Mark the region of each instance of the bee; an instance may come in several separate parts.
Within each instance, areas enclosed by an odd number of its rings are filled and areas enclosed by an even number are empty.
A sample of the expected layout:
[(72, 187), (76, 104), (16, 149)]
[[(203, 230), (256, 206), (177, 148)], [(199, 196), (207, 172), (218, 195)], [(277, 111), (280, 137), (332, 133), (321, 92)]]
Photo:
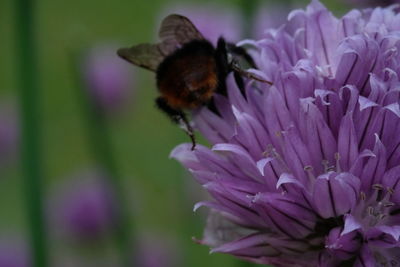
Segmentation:
[(120, 57), (135, 65), (155, 72), (157, 84), (160, 95), (156, 100), (156, 105), (175, 123), (181, 125), (192, 141), (192, 150), (195, 149), (196, 142), (193, 129), (186, 116), (184, 110), (193, 110), (202, 106), (207, 106), (216, 113), (218, 113), (212, 100), (214, 93), (226, 95), (226, 79), (229, 73), (233, 71), (237, 82), (240, 88), (244, 87), (241, 76), (272, 84), (241, 69), (233, 55), (240, 55), (248, 62), (251, 67), (256, 67), (250, 55), (242, 48), (226, 42), (223, 37), (219, 38), (215, 48), (210, 41), (206, 40), (189, 19), (181, 15), (172, 14), (163, 19), (159, 31), (160, 42), (153, 44), (146, 43), (135, 45), (129, 48), (121, 48), (116, 52)]

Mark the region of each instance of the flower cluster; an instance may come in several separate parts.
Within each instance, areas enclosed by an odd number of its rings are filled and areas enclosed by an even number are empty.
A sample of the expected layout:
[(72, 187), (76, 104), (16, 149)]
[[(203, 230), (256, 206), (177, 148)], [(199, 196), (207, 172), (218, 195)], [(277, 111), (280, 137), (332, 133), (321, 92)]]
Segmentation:
[(127, 100), (132, 93), (130, 91), (130, 87), (134, 88), (135, 84), (134, 73), (132, 73), (132, 69), (127, 63), (120, 60), (115, 53), (116, 47), (113, 45), (101, 44), (88, 50), (82, 63), (82, 75), (90, 97), (93, 102), (98, 109), (107, 114), (113, 114), (125, 108), (129, 104)]
[(0, 266), (5, 267), (28, 267), (32, 266), (31, 259), (30, 260), (29, 250), (24, 240), (21, 239), (9, 234), (2, 233), (0, 237)]
[(56, 229), (57, 233), (67, 236), (71, 239), (80, 241), (97, 242), (106, 236), (116, 224), (117, 220), (117, 208), (115, 204), (115, 196), (109, 184), (107, 175), (102, 171), (95, 169), (80, 172), (71, 179), (64, 183), (56, 193), (50, 204), (50, 208), (53, 224)]
[(153, 232), (146, 232), (141, 234), (137, 241), (134, 254), (134, 266), (143, 267), (168, 267), (183, 266), (182, 263), (181, 251), (176, 241), (165, 235)]
[(400, 16), (393, 7), (352, 11), (337, 19), (319, 1), (315, 0), (304, 10), (295, 10), (289, 14), (287, 24), (266, 34), (264, 40), (240, 42), (254, 47), (258, 68), (254, 73), (273, 82), (272, 86), (252, 81), (247, 81), (244, 95), (237, 87), (232, 77), (227, 78), (228, 96), (214, 96), (219, 115), (203, 108), (194, 114), (195, 127), (213, 144), (211, 149), (200, 145), (192, 152), (189, 144), (181, 144), (170, 155), (181, 162), (214, 199), (199, 203), (195, 207), (206, 206), (212, 209), (201, 243), (212, 246), (212, 252), (228, 253), (254, 262), (279, 266), (400, 266), (400, 82)]

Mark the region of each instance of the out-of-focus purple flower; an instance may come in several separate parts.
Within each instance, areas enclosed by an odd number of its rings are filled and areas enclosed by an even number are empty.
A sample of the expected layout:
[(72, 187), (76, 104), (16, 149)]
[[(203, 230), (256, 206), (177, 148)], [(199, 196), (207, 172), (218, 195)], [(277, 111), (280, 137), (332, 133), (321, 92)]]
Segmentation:
[(241, 39), (243, 28), (242, 17), (240, 13), (237, 9), (225, 5), (223, 6), (215, 4), (200, 5), (190, 4), (181, 4), (169, 8), (162, 13), (160, 20), (168, 14), (175, 13), (183, 15), (189, 18), (200, 32), (209, 40), (213, 43), (216, 44), (219, 37), (222, 36), (229, 42), (236, 42)]
[(84, 58), (82, 68), (85, 82), (90, 95), (95, 103), (99, 108), (107, 113), (113, 113), (120, 110), (125, 106), (132, 97), (132, 91), (134, 80), (134, 76), (133, 69), (125, 62), (121, 60), (116, 54), (116, 46), (108, 45), (100, 45), (89, 50)]
[(257, 10), (254, 17), (252, 25), (253, 25), (252, 34), (252, 38), (257, 39), (265, 38), (263, 37), (267, 34), (265, 31), (270, 29), (277, 28), (284, 24), (286, 21), (287, 16), (290, 10), (290, 6), (286, 3), (287, 4), (283, 3), (279, 4), (272, 4), (260, 6)]
[(82, 241), (95, 241), (109, 233), (116, 222), (116, 209), (114, 196), (109, 185), (106, 177), (102, 172), (90, 170), (74, 176), (72, 180), (67, 181), (65, 185), (56, 192), (57, 196), (55, 197), (54, 204), (50, 207), (53, 214), (56, 230), (74, 239)]
[(9, 237), (8, 235), (0, 237), (0, 267), (29, 267), (31, 266), (29, 254), (27, 246), (20, 240), (14, 238), (16, 237)]
[(167, 238), (164, 236), (146, 233), (139, 240), (134, 256), (135, 266), (140, 267), (175, 267), (182, 266), (181, 258), (179, 256), (181, 254), (177, 245), (171, 238)]
[(400, 266), (400, 81), (400, 15), (392, 8), (378, 8), (371, 10), (354, 10), (339, 18), (334, 17), (320, 2), (315, 0), (304, 10), (295, 10), (289, 14), (287, 25), (269, 33), (262, 40), (241, 42), (254, 46), (259, 52), (255, 58), (259, 70), (249, 70), (265, 79), (273, 82), (273, 86), (248, 80), (242, 95), (231, 76), (227, 80), (228, 95), (214, 97), (220, 116), (203, 107), (193, 115), (196, 128), (213, 144), (211, 149), (199, 145), (193, 152), (190, 144), (183, 144), (174, 149), (171, 155), (182, 163), (214, 199), (200, 203), (195, 207), (206, 206), (212, 209), (202, 242), (213, 247), (212, 252), (228, 253), (254, 262), (279, 266)]
[(16, 111), (12, 105), (8, 103), (3, 103), (0, 107), (0, 166), (3, 166), (10, 162), (14, 160), (17, 154), (18, 149), (19, 137), (19, 128)]

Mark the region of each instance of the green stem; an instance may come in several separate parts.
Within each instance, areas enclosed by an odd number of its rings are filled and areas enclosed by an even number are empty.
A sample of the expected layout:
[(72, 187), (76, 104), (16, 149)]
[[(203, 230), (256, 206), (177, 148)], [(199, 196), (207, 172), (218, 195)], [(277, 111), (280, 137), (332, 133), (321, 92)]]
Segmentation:
[(82, 115), (85, 120), (87, 135), (92, 153), (95, 159), (110, 177), (110, 181), (114, 192), (119, 210), (117, 211), (118, 217), (115, 227), (115, 236), (117, 245), (120, 252), (122, 262), (121, 266), (132, 267), (132, 255), (134, 251), (133, 234), (131, 216), (128, 211), (127, 200), (123, 184), (113, 152), (111, 138), (106, 116), (101, 108), (98, 107), (93, 99), (90, 95), (89, 91), (82, 79), (82, 72), (79, 72), (81, 63), (78, 56), (73, 55), (73, 70), (77, 83), (78, 99), (80, 100)]
[(34, 1), (28, 0), (15, 0), (15, 7), (16, 29), (16, 47), (18, 67), (17, 77), (18, 81), (20, 106), (21, 128), (21, 152), (22, 170), (24, 179), (23, 186), (26, 203), (28, 221), (32, 256), (32, 265), (38, 267), (44, 267), (48, 266), (47, 235), (44, 224), (42, 192), (43, 188), (42, 182), (43, 178), (42, 171), (42, 156), (40, 142), (41, 131), (39, 123), (41, 119), (39, 109), (40, 92), (37, 80), (38, 75), (37, 71), (36, 46), (34, 32), (35, 25), (34, 12)]

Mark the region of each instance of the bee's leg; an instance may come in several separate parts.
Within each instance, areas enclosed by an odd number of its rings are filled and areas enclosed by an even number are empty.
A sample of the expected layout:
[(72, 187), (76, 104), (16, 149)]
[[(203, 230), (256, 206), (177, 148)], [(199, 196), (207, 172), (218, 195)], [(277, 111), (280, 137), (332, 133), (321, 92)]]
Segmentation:
[(252, 57), (251, 56), (243, 47), (237, 46), (235, 44), (231, 43), (227, 43), (227, 50), (233, 54), (243, 57), (246, 62), (248, 63), (251, 68), (255, 68), (256, 69), (257, 67)]
[[(219, 65), (219, 79), (220, 83), (217, 89), (217, 93), (218, 93), (227, 97), (226, 78), (233, 69), (235, 80), (243, 96), (245, 97), (245, 93), (244, 82), (242, 78), (231, 66), (233, 62), (228, 62), (228, 56), (227, 51), (230, 51), (230, 47), (236, 47), (234, 44), (226, 43), (224, 39), (222, 37), (218, 39), (218, 41), (216, 50), (217, 62)], [(211, 106), (209, 105), (210, 110), (216, 111), (214, 103), (211, 103)]]
[(215, 56), (217, 65), (218, 65), (218, 76), (219, 84), (217, 89), (216, 92), (224, 96), (227, 96), (226, 81), (226, 79), (231, 70), (229, 64), (228, 60), (227, 47), (225, 40), (221, 37), (218, 39)]
[(240, 67), (237, 61), (233, 60), (231, 63), (231, 68), (232, 68), (234, 72), (236, 72), (242, 76), (247, 78), (255, 80), (261, 82), (266, 83), (270, 85), (272, 85), (274, 84), (270, 81), (264, 80), (263, 78), (259, 77), (254, 74), (244, 70)]
[[(220, 37), (217, 43), (215, 55), (216, 63), (218, 66), (218, 82), (219, 80), (218, 86), (215, 91), (215, 93), (225, 96), (227, 96), (226, 79), (228, 75), (231, 70), (228, 62), (227, 47), (224, 38)], [(214, 113), (220, 116), (221, 116), (215, 104), (214, 98), (213, 100), (209, 101), (206, 105), (210, 111), (211, 110)]]
[[(250, 54), (248, 54), (246, 50), (242, 47), (236, 46), (237, 45), (231, 43), (227, 43), (226, 46), (227, 46), (227, 50), (234, 55), (242, 57), (249, 65), (251, 69), (252, 68), (257, 69), (257, 66), (254, 61)], [(253, 74), (248, 72), (241, 68), (239, 63), (237, 59), (239, 58), (237, 56), (235, 60), (235, 58), (230, 62), (230, 66), (233, 71), (244, 77), (249, 78), (254, 80), (272, 85), (272, 82), (263, 79)], [(237, 83), (238, 82), (238, 78), (235, 78)]]
[(191, 150), (195, 150), (196, 142), (195, 137), (193, 129), (188, 121), (185, 113), (181, 110), (170, 107), (163, 97), (158, 97), (156, 100), (156, 104), (158, 108), (164, 112), (173, 122), (183, 126), (184, 130), (190, 138), (192, 142), (192, 146)]
[[(236, 46), (234, 44), (228, 43), (221, 37), (218, 40), (216, 50), (216, 55), (219, 72), (219, 79), (220, 83), (216, 91), (218, 93), (227, 97), (226, 79), (229, 73), (233, 70), (235, 80), (243, 96), (245, 96), (244, 89), (244, 82), (242, 78), (231, 66), (232, 64), (228, 58), (228, 51), (231, 52), (231, 48), (235, 48)], [(211, 110), (218, 114), (218, 113), (215, 107), (214, 100), (208, 106), (210, 110)], [(248, 57), (252, 60), (250, 56)], [(239, 48), (243, 50), (243, 48)]]
[(243, 78), (240, 73), (234, 70), (233, 72), (235, 81), (238, 87), (244, 98), (246, 98), (245, 87), (244, 81)]

